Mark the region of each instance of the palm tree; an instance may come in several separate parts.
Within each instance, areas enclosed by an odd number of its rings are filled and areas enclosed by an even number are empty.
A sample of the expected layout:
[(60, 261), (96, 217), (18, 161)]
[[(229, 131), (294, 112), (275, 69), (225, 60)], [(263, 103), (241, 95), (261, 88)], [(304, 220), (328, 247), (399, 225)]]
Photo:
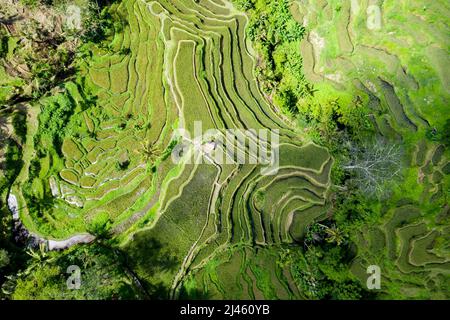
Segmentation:
[(317, 90), (318, 92), (318, 90), (314, 88), (314, 86), (308, 83), (307, 83), (304, 88), (308, 96), (312, 96), (312, 98)]
[(344, 242), (345, 238), (345, 235), (342, 230), (337, 227), (334, 225), (330, 227), (325, 226), (325, 232), (327, 236), (326, 241), (330, 243), (335, 243), (339, 246), (340, 245)]
[(41, 268), (47, 264), (54, 262), (57, 259), (47, 251), (45, 243), (41, 242), (40, 244), (39, 242), (39, 249), (35, 250), (31, 248), (25, 252), (33, 259), (25, 271), (26, 274), (28, 274), (33, 270), (37, 268)]
[(142, 147), (141, 151), (139, 151), (143, 154), (146, 161), (154, 162), (161, 154), (161, 153), (160, 149), (149, 142), (145, 142), (147, 143), (141, 143)]

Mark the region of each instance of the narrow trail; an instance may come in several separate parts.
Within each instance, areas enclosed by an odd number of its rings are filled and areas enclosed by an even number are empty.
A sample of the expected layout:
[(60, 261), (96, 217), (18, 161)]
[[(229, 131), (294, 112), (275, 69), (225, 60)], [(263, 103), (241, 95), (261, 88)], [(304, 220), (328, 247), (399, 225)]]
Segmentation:
[(13, 216), (13, 221), (20, 223), (21, 227), (26, 230), (29, 239), (33, 239), (35, 243), (45, 243), (48, 250), (59, 250), (66, 249), (78, 244), (83, 244), (90, 243), (95, 240), (95, 236), (87, 233), (82, 233), (76, 234), (66, 239), (58, 240), (51, 239), (43, 237), (26, 229), (23, 223), (20, 219), (18, 204), (17, 199), (15, 195), (9, 192), (8, 199), (8, 207), (11, 212)]

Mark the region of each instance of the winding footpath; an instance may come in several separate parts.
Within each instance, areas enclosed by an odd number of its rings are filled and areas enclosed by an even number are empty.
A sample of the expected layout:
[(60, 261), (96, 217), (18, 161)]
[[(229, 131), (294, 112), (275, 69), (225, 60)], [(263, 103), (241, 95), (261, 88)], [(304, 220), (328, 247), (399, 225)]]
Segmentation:
[(26, 229), (24, 225), (20, 219), (17, 199), (15, 195), (9, 192), (8, 199), (8, 207), (12, 214), (14, 222), (19, 222), (22, 226), (26, 230), (28, 234), (28, 238), (33, 238), (38, 243), (45, 243), (48, 250), (59, 250), (66, 249), (78, 244), (85, 244), (90, 243), (96, 239), (92, 234), (84, 233), (76, 234), (69, 238), (61, 240), (48, 239), (44, 238), (37, 234), (33, 233)]

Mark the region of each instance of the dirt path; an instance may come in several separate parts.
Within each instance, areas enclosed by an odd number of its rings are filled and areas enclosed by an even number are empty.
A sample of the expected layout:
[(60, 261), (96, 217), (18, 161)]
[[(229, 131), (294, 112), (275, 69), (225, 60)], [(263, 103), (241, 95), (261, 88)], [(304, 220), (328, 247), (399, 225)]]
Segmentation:
[(76, 234), (69, 238), (61, 240), (48, 239), (44, 238), (37, 234), (31, 232), (27, 230), (20, 219), (19, 213), (19, 209), (17, 199), (14, 194), (10, 193), (8, 197), (8, 207), (11, 212), (13, 216), (13, 220), (20, 222), (27, 231), (29, 238), (33, 238), (38, 243), (46, 243), (48, 250), (60, 250), (69, 248), (77, 244), (84, 244), (89, 243), (95, 240), (95, 238), (92, 234), (84, 233)]
[(65, 249), (77, 244), (84, 244), (89, 243), (95, 240), (94, 236), (90, 234), (78, 234), (64, 240), (47, 240), (48, 249), (51, 250), (56, 250)]
[(84, 244), (89, 243), (95, 240), (95, 238), (92, 234), (84, 233), (76, 234), (69, 238), (61, 240), (47, 239), (35, 233), (33, 233), (27, 230), (20, 219), (19, 213), (19, 209), (17, 199), (15, 195), (9, 192), (8, 199), (8, 207), (11, 212), (13, 216), (13, 220), (18, 222), (22, 224), (22, 227), (26, 229), (28, 234), (28, 238), (32, 238), (38, 243), (46, 243), (48, 250), (60, 250), (69, 248), (77, 244)]

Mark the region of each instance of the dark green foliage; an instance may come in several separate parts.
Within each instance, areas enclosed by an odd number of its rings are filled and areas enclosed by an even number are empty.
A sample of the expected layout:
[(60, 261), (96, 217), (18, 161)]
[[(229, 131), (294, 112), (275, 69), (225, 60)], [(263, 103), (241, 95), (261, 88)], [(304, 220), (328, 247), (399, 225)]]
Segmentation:
[(110, 238), (111, 237), (111, 233), (110, 229), (111, 229), (112, 222), (107, 213), (96, 215), (94, 219), (90, 224), (88, 228), (88, 232), (91, 234), (95, 235), (97, 239), (101, 240), (105, 240)]
[(349, 102), (342, 102), (339, 98), (320, 101), (314, 98), (304, 100), (298, 105), (299, 109), (299, 125), (307, 128), (307, 132), (316, 143), (326, 146), (335, 157), (340, 160), (348, 156), (349, 150), (349, 145), (368, 139), (374, 135), (373, 124), (369, 120), (368, 113), (368, 109), (362, 105), (359, 97), (357, 97)]
[(316, 99), (315, 94), (316, 90), (313, 85), (306, 80), (303, 70), (303, 62), (300, 52), (300, 42), (306, 34), (305, 28), (294, 19), (290, 11), (290, 1), (286, 0), (241, 1), (235, 0), (237, 7), (247, 12), (250, 17), (247, 34), (260, 55), (256, 69), (256, 73), (262, 90), (285, 114), (299, 119), (299, 124), (303, 127), (307, 127), (309, 136), (316, 142), (331, 148), (332, 154), (339, 154), (342, 143), (342, 132), (352, 138), (362, 136), (362, 132), (372, 132), (372, 126), (367, 115), (368, 111), (358, 95), (351, 101), (341, 101), (337, 98)]
[[(19, 173), (23, 165), (22, 156), (22, 149), (20, 145), (16, 141), (12, 139), (8, 139), (8, 144), (4, 162), (0, 164), (5, 176), (8, 182), (12, 182)], [(8, 183), (5, 187), (9, 185)]]
[(157, 239), (145, 232), (142, 232), (135, 235), (133, 240), (126, 249), (127, 260), (128, 264), (143, 280), (143, 285), (150, 296), (156, 299), (164, 299), (168, 298), (169, 292), (169, 288), (165, 285), (162, 277), (165, 273), (174, 271), (180, 263), (172, 250), (166, 244), (162, 243)]
[(293, 115), (297, 114), (297, 102), (299, 98), (307, 94), (306, 85), (302, 70), (302, 59), (298, 51), (299, 41), (303, 38), (305, 31), (303, 27), (294, 20), (289, 10), (289, 1), (285, 0), (279, 1), (274, 1), (265, 1), (264, 5), (258, 2), (256, 7), (252, 1), (236, 1), (238, 8), (243, 10), (247, 10), (250, 16), (250, 21), (247, 30), (247, 34), (254, 44), (262, 58), (257, 68), (257, 74), (263, 91), (268, 95), (274, 93), (274, 101), (285, 113)]
[(37, 218), (43, 218), (45, 213), (51, 212), (52, 211), (54, 207), (55, 199), (54, 197), (48, 194), (44, 194), (42, 198), (36, 195), (32, 194), (25, 194), (27, 195), (23, 195), (27, 198), (27, 202), (29, 211), (36, 215)]
[(41, 169), (41, 163), (39, 159), (35, 159), (31, 160), (29, 168), (29, 175), (31, 181), (34, 178), (39, 177), (39, 173)]
[[(265, 0), (266, 4), (259, 8), (254, 9), (253, 5), (247, 5), (248, 9), (255, 10), (250, 12), (251, 14), (251, 18), (247, 33), (252, 41), (260, 41), (264, 47), (273, 49), (274, 46), (285, 42), (291, 42), (301, 40), (304, 34), (304, 28), (294, 20), (289, 10), (289, 1), (285, 0), (280, 0), (276, 1), (270, 0)], [(255, 14), (260, 13), (260, 18)]]
[(285, 109), (291, 114), (296, 114), (298, 111), (296, 106), (297, 100), (297, 98), (293, 92), (289, 89), (281, 91), (277, 94), (276, 101), (277, 101), (279, 105), (284, 106)]
[(65, 135), (65, 129), (73, 112), (75, 107), (69, 99), (61, 98), (46, 105), (42, 111), (39, 117), (39, 137), (44, 140), (50, 143), (54, 144), (56, 150), (61, 154), (61, 148), (63, 139)]
[(355, 300), (368, 297), (368, 292), (364, 290), (362, 286), (352, 275), (349, 270), (349, 265), (354, 254), (349, 246), (337, 246), (324, 242), (320, 245), (311, 247), (303, 254), (296, 252), (292, 254), (291, 270), (294, 278), (300, 290), (310, 298), (315, 299)]
[(293, 276), (300, 289), (309, 297), (315, 299), (336, 299), (341, 300), (372, 299), (376, 298), (373, 293), (368, 292), (350, 271), (350, 265), (356, 254), (356, 248), (351, 237), (364, 226), (379, 221), (380, 217), (379, 213), (367, 199), (357, 192), (349, 192), (343, 190), (333, 197), (333, 217), (319, 223), (315, 223), (309, 226), (304, 239), (303, 254), (299, 249), (291, 258), (291, 268)]
[(357, 191), (344, 191), (346, 192), (341, 192), (337, 195), (334, 206), (335, 206), (334, 218), (338, 226), (348, 234), (351, 234), (361, 228), (362, 225), (377, 221), (381, 217), (378, 211), (374, 209), (373, 204), (365, 197)]
[(12, 118), (12, 126), (13, 124), (15, 134), (20, 138), (22, 142), (25, 142), (27, 130), (27, 125), (26, 121), (27, 115), (27, 109), (18, 107)]
[(8, 52), (8, 41), (9, 37), (7, 36), (5, 36), (0, 33), (0, 58), (5, 58)]
[(91, 14), (85, 22), (85, 24), (87, 27), (85, 34), (83, 34), (82, 38), (85, 43), (90, 41), (96, 43), (100, 41), (105, 39), (110, 34), (111, 28), (112, 30), (114, 26), (111, 15), (106, 11), (102, 11), (99, 13), (94, 8)]
[[(102, 245), (95, 244), (91, 245), (78, 246), (61, 253), (56, 252), (46, 253), (49, 257), (45, 261), (40, 263), (38, 268), (33, 267), (34, 264), (38, 263), (36, 259), (31, 260), (26, 271), (18, 278), (15, 290), (11, 297), (14, 299), (135, 299), (140, 297), (140, 292), (133, 286), (132, 281), (129, 276), (121, 254), (112, 248)], [(67, 279), (71, 275), (67, 273), (68, 266), (79, 266), (81, 273), (81, 284), (80, 289), (75, 290), (67, 288)]]
[(440, 130), (434, 129), (436, 128), (431, 128), (427, 129), (426, 134), (427, 139), (431, 141), (439, 142), (443, 144), (447, 147), (450, 147), (450, 119), (447, 119), (442, 129)]

